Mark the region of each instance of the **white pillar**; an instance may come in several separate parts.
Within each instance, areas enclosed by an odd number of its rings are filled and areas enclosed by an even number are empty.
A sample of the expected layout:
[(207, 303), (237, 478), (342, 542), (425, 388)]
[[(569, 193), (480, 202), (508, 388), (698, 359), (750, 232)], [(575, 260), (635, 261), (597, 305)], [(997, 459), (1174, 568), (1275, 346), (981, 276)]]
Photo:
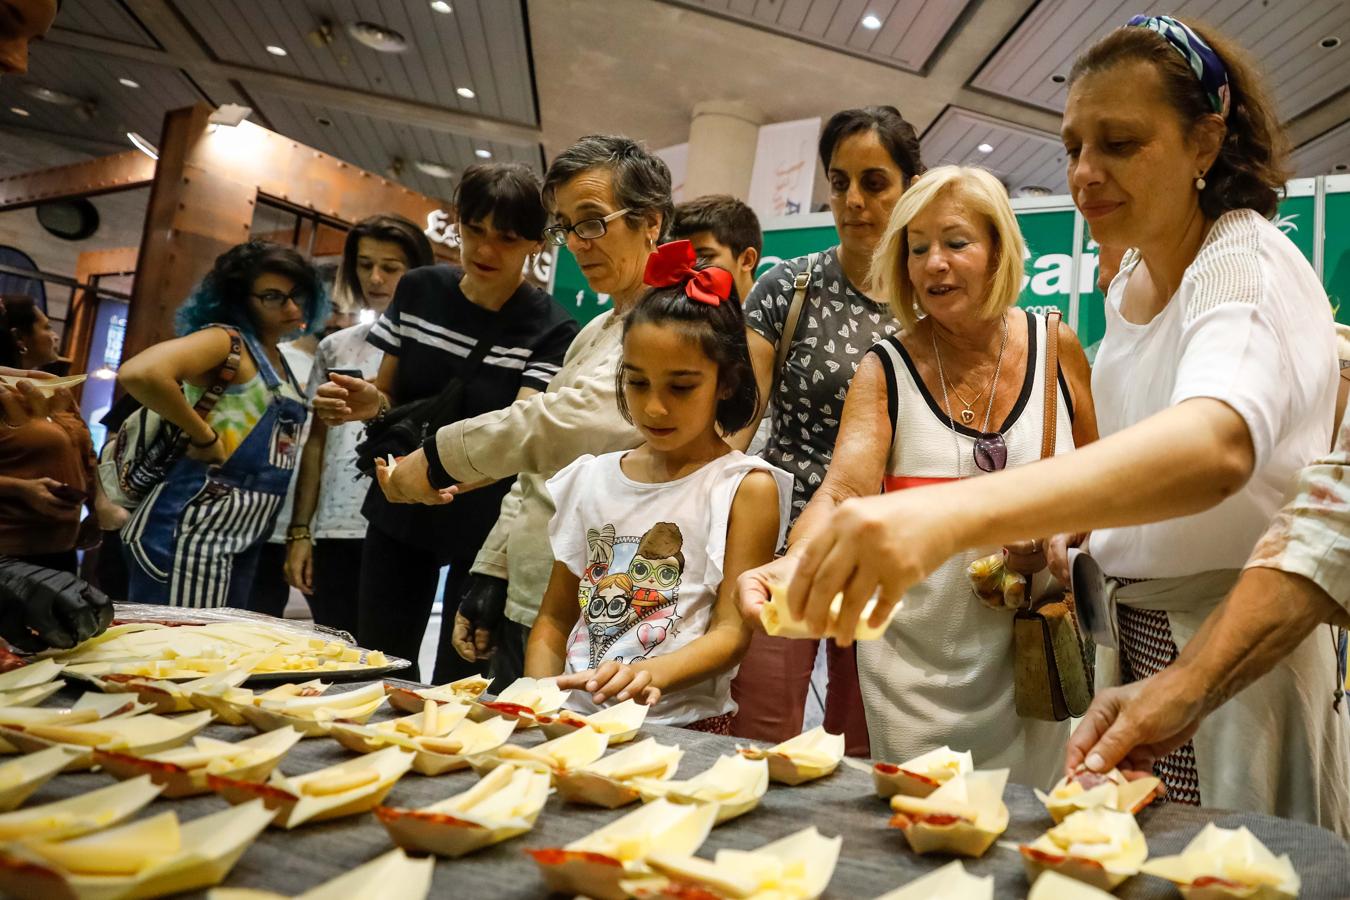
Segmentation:
[(763, 115), (743, 101), (702, 101), (694, 107), (690, 130), (688, 161), (684, 194), (686, 199), (717, 193), (729, 194), (744, 200), (748, 195), (755, 158), (759, 126), (763, 123)]

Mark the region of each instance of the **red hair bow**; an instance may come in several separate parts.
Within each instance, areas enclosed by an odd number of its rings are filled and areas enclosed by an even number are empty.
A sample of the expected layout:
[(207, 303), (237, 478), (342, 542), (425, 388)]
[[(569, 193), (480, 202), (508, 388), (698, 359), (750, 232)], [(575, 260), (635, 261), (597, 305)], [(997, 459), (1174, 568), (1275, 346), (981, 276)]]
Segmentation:
[(683, 283), (686, 295), (692, 300), (715, 306), (730, 299), (733, 282), (732, 274), (719, 267), (710, 267), (700, 270), (694, 268), (697, 257), (691, 242), (686, 239), (661, 244), (648, 258), (644, 274), (644, 283), (653, 287), (669, 287)]

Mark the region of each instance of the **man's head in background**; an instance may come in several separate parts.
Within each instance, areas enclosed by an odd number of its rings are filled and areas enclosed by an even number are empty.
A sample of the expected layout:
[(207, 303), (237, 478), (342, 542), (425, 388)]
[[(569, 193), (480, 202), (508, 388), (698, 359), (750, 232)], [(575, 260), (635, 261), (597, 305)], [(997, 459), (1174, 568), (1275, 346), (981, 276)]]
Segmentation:
[(730, 195), (707, 195), (678, 205), (675, 210), (670, 236), (671, 240), (688, 239), (693, 245), (700, 263), (720, 266), (733, 274), (740, 301), (744, 302), (755, 280), (755, 273), (762, 251), (762, 233), (757, 216), (748, 205)]

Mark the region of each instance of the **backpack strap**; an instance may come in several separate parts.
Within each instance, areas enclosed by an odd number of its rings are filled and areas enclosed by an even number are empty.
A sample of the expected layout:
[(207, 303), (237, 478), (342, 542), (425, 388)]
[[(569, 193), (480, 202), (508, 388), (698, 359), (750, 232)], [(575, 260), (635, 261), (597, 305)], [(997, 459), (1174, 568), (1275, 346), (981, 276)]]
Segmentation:
[(230, 339), (229, 353), (217, 372), (214, 383), (203, 393), (194, 406), (194, 412), (205, 421), (207, 417), (217, 404), (220, 398), (237, 376), (243, 349), (243, 341), (239, 330), (227, 325), (215, 325), (226, 331)]
[(794, 292), (785, 324), (776, 353), (770, 392), (765, 400), (766, 406), (776, 395), (786, 361), (791, 349), (800, 321), (812, 274), (821, 256), (820, 252), (814, 252), (808, 255), (805, 269), (796, 275), (794, 281)]
[(1043, 441), (1041, 453), (1042, 460), (1054, 456), (1056, 441), (1058, 374), (1058, 329), (1062, 314), (1058, 309), (1048, 312), (1045, 319), (1046, 339), (1045, 406), (1044, 410)]

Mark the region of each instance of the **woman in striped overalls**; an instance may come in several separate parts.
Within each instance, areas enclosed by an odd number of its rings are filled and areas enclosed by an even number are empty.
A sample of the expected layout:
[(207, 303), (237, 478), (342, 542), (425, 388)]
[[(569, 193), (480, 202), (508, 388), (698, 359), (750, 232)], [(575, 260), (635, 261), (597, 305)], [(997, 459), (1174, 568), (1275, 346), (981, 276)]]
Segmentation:
[[(122, 531), (130, 573), (129, 600), (192, 607), (240, 606), (251, 583), (259, 545), (270, 532), (298, 458), (301, 432), (306, 416), (303, 388), (296, 383), (277, 346), (280, 340), (321, 327), (329, 311), (326, 293), (314, 268), (294, 250), (254, 240), (227, 251), (176, 315), (178, 338), (152, 346), (123, 364), (117, 377), (129, 394), (187, 434), (188, 450), (138, 508)], [(223, 387), (217, 402), (204, 418), (194, 406), (204, 393)]]

